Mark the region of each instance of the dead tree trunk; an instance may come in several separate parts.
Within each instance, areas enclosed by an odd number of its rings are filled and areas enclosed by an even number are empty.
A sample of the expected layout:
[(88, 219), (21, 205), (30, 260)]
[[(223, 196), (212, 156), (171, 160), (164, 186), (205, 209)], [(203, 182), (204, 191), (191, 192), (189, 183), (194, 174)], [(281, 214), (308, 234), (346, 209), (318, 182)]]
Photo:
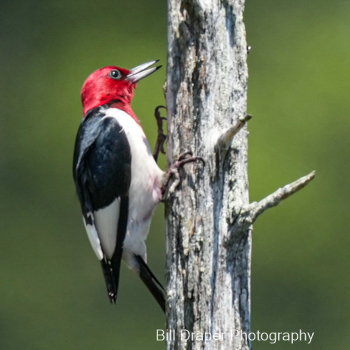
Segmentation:
[(168, 112), (168, 142), (167, 146), (168, 164), (172, 163), (182, 152), (191, 151), (196, 155), (203, 157), (207, 164), (203, 167), (200, 162), (188, 164), (181, 172), (181, 183), (169, 193), (166, 207), (167, 231), (167, 349), (251, 349), (249, 341), (242, 332), (250, 333), (250, 272), (252, 223), (267, 208), (276, 205), (283, 199), (305, 185), (313, 176), (313, 173), (277, 191), (260, 202), (249, 204), (247, 169), (247, 131), (245, 123), (249, 118), (246, 113), (247, 89), (247, 50), (243, 20), (244, 0), (168, 0), (168, 59), (166, 96)]

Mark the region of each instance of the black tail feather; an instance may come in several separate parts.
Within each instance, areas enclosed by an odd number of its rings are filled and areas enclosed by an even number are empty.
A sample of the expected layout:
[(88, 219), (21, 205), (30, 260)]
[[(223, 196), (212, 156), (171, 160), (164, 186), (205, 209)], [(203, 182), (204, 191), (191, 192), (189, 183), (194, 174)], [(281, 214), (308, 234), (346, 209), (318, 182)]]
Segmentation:
[(165, 292), (163, 287), (161, 284), (152, 272), (141, 256), (137, 255), (135, 255), (135, 257), (139, 265), (139, 274), (141, 279), (149, 290), (158, 303), (161, 308), (162, 308), (163, 312), (165, 312)]
[(118, 285), (118, 280), (116, 283), (113, 273), (112, 269), (109, 263), (104, 258), (102, 261), (101, 259), (101, 264), (104, 276), (106, 286), (109, 299), (112, 304), (116, 304)]

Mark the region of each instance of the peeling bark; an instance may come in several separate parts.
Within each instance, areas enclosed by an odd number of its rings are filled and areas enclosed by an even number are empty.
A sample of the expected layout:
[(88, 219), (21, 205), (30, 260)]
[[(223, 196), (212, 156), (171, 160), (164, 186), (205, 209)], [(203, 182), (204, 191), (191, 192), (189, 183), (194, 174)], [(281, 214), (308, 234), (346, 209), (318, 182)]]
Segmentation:
[[(243, 19), (244, 0), (168, 0), (168, 60), (166, 93), (168, 126), (167, 157), (170, 166), (182, 152), (190, 151), (206, 160), (206, 166), (190, 162), (180, 171), (182, 180), (177, 188), (169, 193), (166, 205), (167, 233), (167, 328), (173, 336), (168, 336), (167, 349), (251, 349), (249, 342), (240, 332), (250, 332), (250, 292), (251, 240), (252, 224), (259, 214), (267, 208), (275, 205), (294, 190), (288, 187), (281, 190), (276, 197), (269, 197), (261, 202), (249, 204), (247, 169), (247, 129), (245, 124), (250, 118), (246, 113), (247, 89), (247, 49)], [(204, 333), (211, 334), (211, 339), (203, 340)], [(182, 330), (184, 335), (194, 335), (188, 339), (181, 338)], [(213, 339), (215, 334), (220, 339)]]

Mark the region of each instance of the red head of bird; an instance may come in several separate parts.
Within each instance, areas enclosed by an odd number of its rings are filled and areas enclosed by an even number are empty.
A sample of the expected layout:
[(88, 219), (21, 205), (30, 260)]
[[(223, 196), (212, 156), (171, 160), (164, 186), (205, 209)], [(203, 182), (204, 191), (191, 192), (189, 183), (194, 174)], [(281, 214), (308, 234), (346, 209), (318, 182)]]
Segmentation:
[(81, 93), (83, 108), (83, 112), (84, 116), (92, 109), (108, 103), (113, 107), (117, 107), (125, 111), (137, 120), (132, 111), (130, 104), (138, 81), (154, 72), (162, 66), (148, 68), (158, 61), (151, 61), (138, 66), (129, 70), (114, 66), (108, 66), (100, 69), (92, 73), (86, 80), (83, 85)]

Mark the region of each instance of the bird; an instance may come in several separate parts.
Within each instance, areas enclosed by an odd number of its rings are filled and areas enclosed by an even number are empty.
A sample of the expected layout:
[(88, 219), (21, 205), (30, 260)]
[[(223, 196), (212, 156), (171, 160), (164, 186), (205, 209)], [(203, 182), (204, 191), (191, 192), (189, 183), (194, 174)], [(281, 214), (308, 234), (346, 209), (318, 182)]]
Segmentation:
[(138, 274), (161, 308), (165, 312), (165, 300), (164, 289), (147, 264), (146, 240), (153, 212), (162, 199), (162, 186), (165, 172), (159, 168), (153, 155), (148, 141), (138, 119), (131, 107), (134, 91), (139, 81), (158, 70), (162, 66), (154, 66), (158, 59), (140, 65), (129, 70), (115, 66), (109, 66), (96, 70), (84, 82), (81, 93), (83, 109), (83, 117), (76, 136), (73, 160), (73, 176), (77, 194), (81, 207), (84, 225), (93, 250), (101, 264), (109, 299), (112, 304), (116, 304), (121, 261), (123, 260), (129, 268)]

